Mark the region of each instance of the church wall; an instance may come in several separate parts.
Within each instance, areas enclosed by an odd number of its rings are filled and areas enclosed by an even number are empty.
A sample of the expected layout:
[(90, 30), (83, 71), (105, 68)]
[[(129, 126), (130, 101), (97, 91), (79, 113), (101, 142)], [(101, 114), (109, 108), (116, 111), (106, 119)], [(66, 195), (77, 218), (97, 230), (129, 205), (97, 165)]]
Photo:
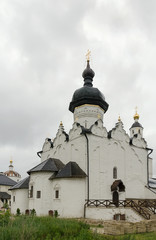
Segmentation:
[(116, 139), (109, 139), (104, 137), (100, 137), (92, 135), (88, 135), (89, 139), (90, 161), (90, 187), (90, 199), (112, 199), (112, 194), (110, 189), (112, 184), (116, 179), (113, 179), (113, 168), (117, 166), (117, 179), (121, 179), (125, 187), (125, 193), (119, 193), (119, 199), (122, 200), (126, 198), (145, 198), (145, 187), (147, 184), (147, 150), (142, 148), (136, 147), (130, 145), (126, 134), (119, 132), (119, 134), (114, 135)]
[(11, 187), (12, 186), (0, 185), (0, 192), (8, 192), (6, 193), (11, 194), (11, 192), (9, 190)]
[(126, 194), (126, 198), (145, 198), (145, 187), (147, 184), (147, 151), (144, 149), (140, 149), (136, 147), (131, 146), (129, 150), (128, 148), (126, 152), (127, 156), (126, 167), (125, 171), (126, 175), (126, 187), (127, 189)]
[(131, 209), (130, 208), (124, 209), (126, 208), (105, 208), (99, 207), (101, 208), (95, 207), (87, 207), (86, 210), (86, 218), (91, 218), (105, 220), (113, 220), (115, 214), (119, 214), (120, 215), (125, 214), (125, 220), (129, 222), (138, 222), (144, 220), (141, 216)]
[(58, 139), (60, 140), (56, 142), (58, 143), (52, 148), (46, 149), (46, 151), (42, 153), (41, 160), (41, 162), (48, 159), (50, 157), (59, 159), (65, 164), (66, 164), (70, 161), (75, 161), (84, 171), (86, 168), (86, 142), (85, 137), (79, 134), (78, 136), (77, 136), (76, 132), (75, 134), (72, 134), (71, 138), (68, 143), (64, 139), (64, 134)]
[(149, 167), (149, 178), (152, 178), (153, 176), (153, 159), (151, 158), (148, 159)]
[[(85, 188), (85, 178), (69, 178), (65, 179), (64, 178), (60, 179), (54, 179), (53, 182), (53, 204), (52, 210), (57, 210), (60, 217), (77, 218), (83, 217), (84, 215), (85, 194), (86, 189)], [(55, 198), (55, 190), (58, 190), (59, 192), (59, 198)]]
[[(31, 173), (30, 177), (29, 188), (29, 192), (31, 188), (32, 185), (33, 187), (33, 197), (29, 197), (29, 208), (30, 210), (35, 209), (37, 215), (48, 215), (49, 210), (53, 209), (52, 208), (52, 191), (53, 193), (52, 186), (52, 181), (48, 179), (52, 176), (52, 173), (50, 172), (34, 172), (36, 173)], [(37, 195), (37, 191), (40, 191), (40, 197), (38, 196)]]
[[(127, 134), (123, 128), (122, 122), (117, 123), (115, 128), (112, 131), (110, 140), (107, 136), (107, 130), (104, 128), (101, 120), (98, 120), (98, 123), (93, 125), (92, 129), (91, 127), (92, 134), (87, 134), (89, 142), (89, 199), (112, 199), (111, 185), (117, 180), (121, 180), (125, 186), (125, 192), (119, 192), (119, 200), (124, 200), (125, 198), (140, 199), (150, 198), (154, 198), (154, 196), (150, 194), (148, 195), (145, 189), (145, 185), (147, 185), (147, 150), (146, 150), (139, 146), (139, 141), (143, 140), (137, 140), (137, 148), (129, 144), (130, 140), (129, 136)], [(49, 152), (42, 153), (42, 161), (50, 157), (58, 158), (65, 164), (70, 161), (74, 161), (87, 173), (87, 142), (85, 136), (81, 134), (82, 130), (81, 127), (74, 123), (72, 128), (69, 133), (69, 142), (66, 142), (64, 134), (59, 129), (57, 135), (55, 140), (54, 138), (54, 148), (49, 148)], [(113, 169), (115, 166), (117, 169), (117, 178), (113, 178)], [(87, 197), (87, 179), (86, 177), (85, 196), (85, 200)]]
[(19, 208), (21, 213), (24, 214), (25, 214), (25, 210), (28, 209), (28, 189), (14, 189), (16, 190), (12, 190), (11, 193), (11, 212), (12, 214), (16, 214), (17, 208)]
[(100, 107), (96, 105), (85, 104), (81, 106), (80, 106), (76, 108), (75, 107), (74, 114), (74, 121), (79, 123), (86, 128), (88, 128), (89, 129), (91, 125), (93, 125), (97, 120), (98, 119), (103, 119), (104, 110)]
[(145, 187), (144, 191), (145, 197), (145, 199), (155, 199), (156, 201), (156, 192), (153, 192), (153, 189), (149, 189)]
[[(92, 199), (112, 199), (112, 197), (111, 186), (116, 179), (113, 179), (113, 168), (116, 167), (117, 169), (117, 179), (121, 179), (124, 184), (125, 180), (124, 169), (125, 169), (124, 154), (124, 150), (121, 145), (120, 142), (118, 142), (112, 139), (104, 138), (96, 137), (98, 136), (89, 135), (90, 160), (90, 197)], [(123, 193), (120, 193), (122, 200), (125, 198)]]

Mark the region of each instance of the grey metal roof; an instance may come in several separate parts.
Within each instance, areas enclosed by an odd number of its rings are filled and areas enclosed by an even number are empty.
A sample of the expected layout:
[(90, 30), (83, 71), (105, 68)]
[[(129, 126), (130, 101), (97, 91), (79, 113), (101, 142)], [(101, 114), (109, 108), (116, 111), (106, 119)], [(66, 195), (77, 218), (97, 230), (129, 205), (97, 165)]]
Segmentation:
[(10, 195), (6, 192), (0, 192), (0, 199), (11, 199), (11, 195)]
[(138, 122), (134, 122), (131, 127), (131, 128), (138, 127), (143, 128), (142, 125)]
[(0, 185), (10, 186), (14, 186), (17, 182), (11, 179), (3, 174), (0, 173)]
[(64, 164), (58, 159), (52, 158), (50, 158), (46, 160), (41, 163), (28, 171), (27, 173), (29, 174), (33, 172), (42, 172), (40, 171), (44, 172), (46, 171), (47, 172), (54, 172), (58, 171), (64, 167)]
[(20, 181), (15, 185), (8, 190), (21, 189), (28, 189), (29, 188), (29, 184), (30, 176), (27, 177)]
[(82, 178), (87, 176), (86, 174), (79, 166), (76, 162), (69, 162), (69, 163), (65, 165), (63, 169), (59, 171), (57, 175), (56, 174), (55, 178)]

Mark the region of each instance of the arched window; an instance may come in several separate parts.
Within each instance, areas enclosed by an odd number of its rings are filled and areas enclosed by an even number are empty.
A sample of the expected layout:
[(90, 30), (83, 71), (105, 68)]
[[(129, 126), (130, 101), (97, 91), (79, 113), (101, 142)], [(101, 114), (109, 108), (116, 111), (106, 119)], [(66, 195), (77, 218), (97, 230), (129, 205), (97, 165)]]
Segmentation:
[(54, 188), (54, 199), (60, 199), (60, 185), (58, 184), (56, 184)]
[(117, 167), (114, 167), (113, 170), (113, 178), (116, 179), (117, 179)]
[(30, 198), (33, 198), (33, 186), (30, 186), (29, 195)]

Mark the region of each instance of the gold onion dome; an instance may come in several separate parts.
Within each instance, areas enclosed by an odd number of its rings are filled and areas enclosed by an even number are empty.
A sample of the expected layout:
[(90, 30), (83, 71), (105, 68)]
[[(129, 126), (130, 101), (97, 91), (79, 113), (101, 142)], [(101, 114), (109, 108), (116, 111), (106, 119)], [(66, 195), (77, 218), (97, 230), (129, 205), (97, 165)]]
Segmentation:
[(138, 115), (137, 110), (134, 116), (134, 120), (139, 120), (139, 113)]
[(143, 129), (142, 125), (138, 122), (140, 116), (139, 115), (137, 112), (137, 108), (136, 107), (136, 112), (134, 116), (134, 119), (135, 121), (132, 125), (130, 129), (132, 128), (136, 128), (137, 127), (138, 128), (139, 127)]
[(121, 122), (121, 119), (119, 114), (118, 121), (119, 122)]

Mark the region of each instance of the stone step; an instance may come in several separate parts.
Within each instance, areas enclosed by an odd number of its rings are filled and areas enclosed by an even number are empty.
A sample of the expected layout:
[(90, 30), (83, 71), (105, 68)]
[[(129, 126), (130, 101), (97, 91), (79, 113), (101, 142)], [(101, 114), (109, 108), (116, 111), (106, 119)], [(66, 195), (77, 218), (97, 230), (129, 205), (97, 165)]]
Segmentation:
[(156, 220), (156, 214), (152, 214), (150, 218), (151, 220), (154, 219)]

